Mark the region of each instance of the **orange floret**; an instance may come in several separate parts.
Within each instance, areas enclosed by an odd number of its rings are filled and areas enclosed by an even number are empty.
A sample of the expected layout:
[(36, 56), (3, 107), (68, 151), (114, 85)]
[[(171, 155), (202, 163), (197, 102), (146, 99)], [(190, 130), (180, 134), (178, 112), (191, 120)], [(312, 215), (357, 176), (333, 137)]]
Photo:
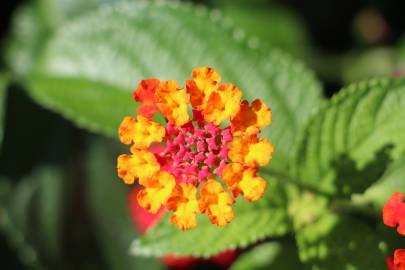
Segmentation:
[(149, 152), (144, 150), (140, 150), (133, 148), (131, 148), (132, 155), (123, 154), (118, 157), (117, 168), (118, 172), (118, 176), (127, 184), (133, 184), (136, 179), (141, 179), (148, 178), (152, 177), (155, 173), (159, 171), (160, 166), (156, 158), (153, 154)]
[(183, 125), (189, 121), (188, 108), (187, 109), (188, 101), (187, 93), (185, 89), (180, 89), (180, 86), (174, 80), (170, 80), (161, 83), (159, 88), (155, 95), (157, 102), (157, 106), (162, 114), (168, 119), (168, 121), (178, 126)]
[(197, 68), (192, 71), (193, 80), (187, 80), (186, 83), (187, 90), (190, 95), (190, 102), (194, 109), (198, 110), (202, 110), (206, 107), (206, 103), (211, 93), (216, 89), (218, 84), (221, 79), (220, 75), (216, 71), (215, 69), (207, 67), (200, 67), (202, 68)]
[(237, 87), (230, 83), (219, 85), (217, 90), (212, 92), (207, 100), (206, 105), (203, 111), (203, 114), (206, 121), (214, 123), (215, 125), (219, 125), (225, 120), (234, 117), (239, 110), (240, 106), (240, 101), (242, 93)]
[(230, 143), (228, 157), (234, 162), (244, 163), (248, 166), (253, 167), (257, 165), (264, 166), (268, 164), (272, 157), (273, 147), (271, 143), (265, 138), (260, 138), (260, 139), (255, 136), (249, 136), (251, 137), (234, 138), (234, 140)]
[(197, 223), (196, 215), (198, 212), (198, 203), (196, 197), (197, 188), (192, 184), (180, 183), (174, 189), (170, 198), (167, 203), (167, 209), (174, 211), (173, 215), (171, 216), (170, 221), (182, 230), (187, 230), (196, 227)]
[(220, 183), (211, 178), (206, 181), (202, 186), (200, 193), (199, 203), (200, 213), (207, 213), (212, 223), (222, 227), (227, 224), (233, 219), (234, 215), (233, 210), (231, 206), (234, 201), (227, 191), (222, 187)]
[(245, 199), (249, 201), (253, 201), (257, 200), (262, 197), (266, 188), (266, 182), (263, 178), (256, 176), (256, 169), (248, 167), (246, 167), (239, 163), (231, 163), (227, 164), (222, 173), (222, 178), (224, 182), (233, 193), (236, 198), (241, 193)]
[(251, 135), (259, 133), (259, 129), (270, 125), (272, 112), (260, 99), (255, 99), (250, 107), (246, 99), (242, 103), (239, 112), (231, 120), (231, 128), (234, 135), (243, 135), (241, 134)]
[(176, 183), (174, 176), (167, 172), (161, 171), (156, 173), (153, 177), (140, 180), (140, 184), (144, 186), (145, 188), (139, 191), (137, 197), (139, 205), (148, 211), (152, 213), (156, 213), (167, 201)]
[(138, 86), (137, 87), (133, 94), (135, 100), (142, 103), (142, 104), (138, 109), (138, 114), (143, 116), (151, 120), (157, 111), (157, 108), (155, 98), (154, 96), (157, 89), (159, 88), (160, 82), (158, 79), (152, 78), (150, 79), (142, 80)]
[(161, 142), (165, 134), (165, 129), (161, 124), (153, 122), (146, 118), (142, 116), (138, 115), (137, 120), (132, 117), (125, 117), (121, 124), (119, 128), (119, 136), (122, 143), (127, 144), (133, 144), (137, 148), (146, 148), (150, 146), (154, 142)]

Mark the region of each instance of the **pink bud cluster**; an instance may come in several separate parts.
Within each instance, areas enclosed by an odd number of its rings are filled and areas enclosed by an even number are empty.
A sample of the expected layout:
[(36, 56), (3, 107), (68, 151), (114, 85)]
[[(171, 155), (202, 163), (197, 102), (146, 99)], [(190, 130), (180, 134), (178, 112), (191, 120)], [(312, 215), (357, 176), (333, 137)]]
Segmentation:
[(222, 171), (226, 164), (228, 156), (228, 149), (227, 144), (232, 141), (233, 137), (230, 128), (222, 129), (211, 123), (204, 125), (198, 122), (198, 128), (191, 123), (178, 127), (169, 123), (166, 128), (166, 146), (163, 151), (158, 155), (163, 159), (169, 158), (171, 160), (166, 160), (167, 167), (167, 171), (174, 175), (179, 182), (194, 183), (205, 180), (213, 174), (221, 176)]

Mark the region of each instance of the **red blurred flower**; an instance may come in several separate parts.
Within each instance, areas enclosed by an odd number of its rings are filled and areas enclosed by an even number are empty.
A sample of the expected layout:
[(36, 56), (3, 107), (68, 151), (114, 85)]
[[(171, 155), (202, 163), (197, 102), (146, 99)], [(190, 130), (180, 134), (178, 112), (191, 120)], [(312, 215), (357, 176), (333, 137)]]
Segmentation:
[(389, 270), (405, 270), (405, 250), (403, 249), (397, 249), (394, 253), (394, 259), (390, 258), (392, 257), (387, 257), (387, 258), (386, 262)]
[(404, 235), (405, 235), (405, 210), (404, 195), (399, 192), (395, 192), (387, 202), (384, 207), (383, 210), (383, 220), (384, 224), (391, 227), (395, 227), (398, 226), (397, 230), (399, 234)]
[[(390, 227), (394, 227), (398, 226), (397, 229), (398, 233), (405, 236), (405, 210), (404, 195), (400, 192), (395, 192), (391, 197), (384, 206), (383, 211), (383, 220), (384, 224)], [(387, 257), (386, 264), (389, 270), (405, 270), (405, 249), (397, 249), (394, 253), (394, 258)]]
[[(238, 256), (238, 252), (233, 250), (228, 250), (220, 253), (209, 260), (206, 260), (192, 257), (188, 257), (166, 256), (162, 258), (163, 263), (168, 266), (175, 269), (189, 269), (198, 264), (203, 263), (212, 263), (218, 266), (226, 268), (229, 267), (236, 258)], [(140, 186), (136, 186), (130, 193), (128, 199), (129, 209), (131, 217), (136, 229), (141, 233), (145, 233), (147, 229), (151, 227), (160, 220), (161, 216), (164, 212), (163, 208), (159, 210), (156, 214), (152, 214), (147, 211), (139, 205), (137, 199), (137, 195), (138, 191), (142, 189)]]

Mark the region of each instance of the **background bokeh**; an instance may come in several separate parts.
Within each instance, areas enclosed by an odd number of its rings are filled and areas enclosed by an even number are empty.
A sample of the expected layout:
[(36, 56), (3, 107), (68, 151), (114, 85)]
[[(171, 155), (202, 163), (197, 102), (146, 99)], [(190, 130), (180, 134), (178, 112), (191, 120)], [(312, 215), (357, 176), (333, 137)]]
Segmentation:
[[(0, 71), (13, 78), (8, 87), (7, 96), (0, 109), (4, 111), (4, 135), (0, 153), (0, 247), (1, 269), (126, 269), (130, 265), (139, 269), (155, 269), (180, 266), (169, 262), (166, 267), (159, 260), (128, 257), (126, 253), (128, 239), (136, 236), (136, 210), (131, 210), (128, 196), (130, 189), (118, 182), (115, 172), (115, 157), (125, 149), (119, 147), (116, 138), (108, 138), (80, 128), (63, 117), (40, 106), (26, 93), (24, 75), (33, 63), (35, 54), (41, 50), (58, 26), (76, 16), (97, 8), (100, 3), (110, 1), (26, 0), (22, 1), (1, 1), (0, 6), (0, 28), (1, 46)], [(239, 31), (234, 34), (252, 37), (249, 44), (254, 47), (256, 43), (279, 48), (300, 60), (313, 71), (323, 85), (324, 96), (330, 97), (343, 86), (349, 83), (376, 76), (405, 74), (405, 22), (404, 18), (405, 2), (400, 0), (354, 0), (350, 1), (330, 0), (250, 0), (200, 0), (192, 2), (218, 11), (231, 19)], [(228, 265), (210, 261), (200, 261), (191, 267), (204, 269), (208, 267), (222, 269)], [(115, 107), (104, 109), (114, 111)], [(114, 181), (100, 181), (112, 178)]]

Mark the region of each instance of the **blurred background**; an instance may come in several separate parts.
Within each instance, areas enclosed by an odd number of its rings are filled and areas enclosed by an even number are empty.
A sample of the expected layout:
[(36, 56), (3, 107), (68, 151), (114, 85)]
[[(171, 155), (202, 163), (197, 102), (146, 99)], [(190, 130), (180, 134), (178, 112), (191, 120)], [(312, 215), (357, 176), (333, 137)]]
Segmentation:
[[(226, 254), (218, 260), (191, 262), (187, 259), (177, 260), (168, 258), (163, 262), (151, 259), (120, 258), (128, 243), (126, 239), (144, 231), (154, 221), (155, 217), (144, 217), (142, 211), (131, 205), (131, 189), (108, 181), (97, 181), (108, 178), (115, 179), (115, 157), (125, 149), (119, 147), (116, 139), (105, 138), (79, 128), (60, 116), (37, 105), (25, 92), (23, 83), (15, 79), (8, 88), (4, 111), (4, 135), (0, 156), (0, 222), (0, 247), (1, 269), (129, 269), (128, 264), (144, 269), (179, 268), (187, 266), (193, 268), (225, 269), (239, 254)], [(324, 94), (329, 97), (347, 83), (375, 76), (405, 74), (405, 21), (404, 16), (405, 2), (400, 0), (303, 0), (201, 0), (192, 2), (221, 12), (234, 21), (235, 25), (255, 41), (280, 48), (302, 61), (313, 70), (324, 86)], [(0, 2), (0, 28), (1, 48), (0, 70), (9, 70), (21, 77), (32, 62), (31, 55), (39, 50), (53, 30), (47, 23), (51, 19), (56, 24), (88, 9), (96, 9), (100, 1), (84, 1), (80, 4), (73, 4), (68, 0), (19, 0)], [(66, 14), (46, 13), (47, 8), (53, 11), (55, 6), (66, 8)], [(100, 148), (101, 143), (111, 145), (110, 149)], [(37, 13), (39, 4), (41, 12)]]

